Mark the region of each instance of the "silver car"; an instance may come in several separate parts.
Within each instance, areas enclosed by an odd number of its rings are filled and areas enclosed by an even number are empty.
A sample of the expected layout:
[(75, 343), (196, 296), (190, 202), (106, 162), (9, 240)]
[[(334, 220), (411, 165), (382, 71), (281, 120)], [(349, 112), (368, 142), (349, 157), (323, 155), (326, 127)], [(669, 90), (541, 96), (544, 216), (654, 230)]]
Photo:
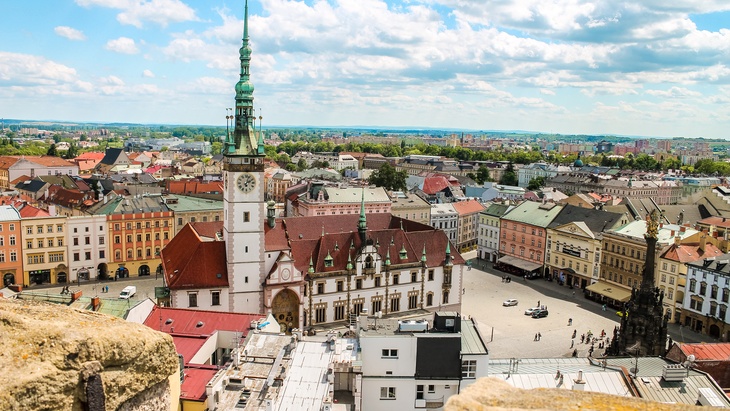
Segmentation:
[(515, 299), (509, 299), (503, 302), (503, 306), (516, 306), (518, 303), (519, 302)]

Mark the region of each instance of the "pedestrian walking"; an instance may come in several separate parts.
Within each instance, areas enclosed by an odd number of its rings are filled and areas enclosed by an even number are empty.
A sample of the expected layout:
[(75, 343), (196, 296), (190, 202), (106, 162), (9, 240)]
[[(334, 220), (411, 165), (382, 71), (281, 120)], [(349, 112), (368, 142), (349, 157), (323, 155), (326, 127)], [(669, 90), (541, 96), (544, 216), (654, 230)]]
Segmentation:
[(577, 332), (577, 331), (575, 328), (574, 330), (571, 338), (576, 338)]
[(604, 311), (605, 313), (606, 309), (606, 304), (603, 304), (602, 307), (602, 311)]
[(539, 308), (540, 304), (540, 300), (538, 300), (537, 303), (536, 307), (537, 305)]
[(535, 334), (533, 342), (534, 341), (538, 341), (538, 334)]
[(571, 340), (571, 344), (570, 348), (573, 348), (574, 346), (574, 340)]
[(568, 322), (568, 326), (571, 326), (572, 324), (572, 318), (569, 318)]
[(539, 331), (537, 335), (538, 337), (538, 341), (542, 340), (541, 339), (541, 334)]
[(581, 336), (581, 343), (584, 343), (585, 337), (585, 336), (583, 333)]

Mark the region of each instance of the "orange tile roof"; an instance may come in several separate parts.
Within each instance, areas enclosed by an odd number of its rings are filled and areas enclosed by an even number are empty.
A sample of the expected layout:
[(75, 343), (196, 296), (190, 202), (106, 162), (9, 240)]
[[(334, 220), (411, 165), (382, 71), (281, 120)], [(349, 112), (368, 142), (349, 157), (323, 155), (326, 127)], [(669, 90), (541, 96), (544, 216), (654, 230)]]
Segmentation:
[(18, 210), (22, 218), (28, 218), (47, 217), (51, 215), (48, 212), (39, 208), (26, 204)]
[(452, 203), (454, 208), (460, 215), (464, 215), (468, 214), (477, 213), (484, 210), (485, 208), (479, 201), (475, 200), (470, 200), (466, 201), (461, 201)]
[(709, 225), (713, 225), (717, 227), (730, 228), (730, 218), (713, 216), (697, 221), (698, 224)]
[(727, 361), (730, 357), (730, 343), (710, 343), (712, 344), (701, 343), (695, 344), (688, 343), (679, 345), (681, 349), (687, 356), (694, 355), (697, 361)]
[(718, 256), (724, 253), (710, 242), (706, 243), (704, 251), (700, 250), (698, 243), (690, 244), (681, 244), (679, 245), (673, 244), (662, 254), (661, 258), (684, 263), (697, 261), (706, 258)]
[(102, 152), (87, 152), (81, 154), (74, 159), (75, 160), (102, 160), (105, 154)]
[(225, 241), (204, 241), (196, 230), (196, 228), (207, 234), (222, 229), (222, 222), (201, 222), (194, 225), (186, 224), (180, 231), (161, 252), (162, 261), (167, 285), (172, 289), (202, 288), (217, 287), (228, 287)]

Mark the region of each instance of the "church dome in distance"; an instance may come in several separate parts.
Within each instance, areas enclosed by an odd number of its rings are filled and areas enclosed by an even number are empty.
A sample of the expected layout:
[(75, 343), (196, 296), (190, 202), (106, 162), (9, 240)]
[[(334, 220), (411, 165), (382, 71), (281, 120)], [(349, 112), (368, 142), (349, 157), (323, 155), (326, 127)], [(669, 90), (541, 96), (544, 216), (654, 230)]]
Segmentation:
[(248, 81), (239, 81), (236, 85), (236, 90), (237, 94), (252, 94), (254, 90), (254, 87), (252, 83)]

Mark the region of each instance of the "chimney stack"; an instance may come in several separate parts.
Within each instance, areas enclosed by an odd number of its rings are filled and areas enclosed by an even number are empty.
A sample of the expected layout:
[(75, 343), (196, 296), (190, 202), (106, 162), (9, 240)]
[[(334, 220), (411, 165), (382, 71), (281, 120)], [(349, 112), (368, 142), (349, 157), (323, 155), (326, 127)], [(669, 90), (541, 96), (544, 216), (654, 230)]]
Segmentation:
[(699, 246), (700, 247), (698, 247), (701, 252), (704, 252), (706, 247), (707, 237), (708, 236), (704, 233), (702, 233), (700, 237)]

